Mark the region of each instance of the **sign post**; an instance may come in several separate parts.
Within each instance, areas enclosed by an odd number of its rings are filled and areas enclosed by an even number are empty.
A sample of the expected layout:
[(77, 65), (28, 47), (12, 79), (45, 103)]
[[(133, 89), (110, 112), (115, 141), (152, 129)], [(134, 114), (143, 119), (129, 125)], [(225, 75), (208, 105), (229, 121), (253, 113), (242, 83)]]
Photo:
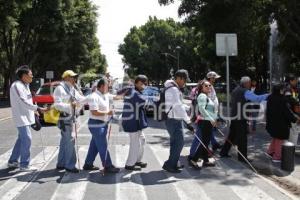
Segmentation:
[(51, 81), (54, 77), (54, 71), (46, 71), (46, 79), (50, 79), (49, 80), (50, 83)]
[(236, 56), (238, 55), (237, 42), (237, 35), (235, 34), (229, 34), (221, 33), (217, 33), (216, 36), (216, 52), (217, 56), (226, 56), (226, 75), (227, 101), (227, 116), (230, 116), (230, 82), (229, 78), (230, 74), (229, 67), (229, 56)]

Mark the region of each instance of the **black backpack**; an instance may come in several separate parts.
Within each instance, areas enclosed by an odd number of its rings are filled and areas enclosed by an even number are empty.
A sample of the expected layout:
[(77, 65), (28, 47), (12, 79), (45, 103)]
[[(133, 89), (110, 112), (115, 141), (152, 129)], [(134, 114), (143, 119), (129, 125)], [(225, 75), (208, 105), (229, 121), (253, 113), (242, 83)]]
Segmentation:
[[(192, 105), (190, 110), (191, 122), (195, 122), (197, 118), (197, 117), (199, 114), (199, 109), (197, 99), (200, 94), (197, 93), (194, 98), (193, 100), (192, 98)], [(206, 109), (209, 102), (209, 100), (207, 96), (205, 108)]]
[(156, 112), (154, 114), (154, 118), (159, 121), (163, 121), (167, 119), (168, 117), (169, 112), (172, 110), (172, 105), (171, 107), (167, 112), (165, 109), (165, 92), (169, 89), (173, 87), (178, 87), (174, 84), (171, 85), (171, 86), (163, 88), (160, 92), (160, 98), (156, 103)]

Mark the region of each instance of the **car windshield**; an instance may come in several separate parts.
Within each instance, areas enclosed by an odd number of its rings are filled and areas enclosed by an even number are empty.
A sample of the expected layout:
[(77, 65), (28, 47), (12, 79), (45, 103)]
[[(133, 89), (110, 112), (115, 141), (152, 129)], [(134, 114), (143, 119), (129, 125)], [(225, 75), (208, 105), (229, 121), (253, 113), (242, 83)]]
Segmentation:
[(37, 95), (48, 95), (52, 94), (56, 86), (50, 85), (52, 86), (48, 85), (42, 85), (44, 86), (40, 87), (36, 94)]

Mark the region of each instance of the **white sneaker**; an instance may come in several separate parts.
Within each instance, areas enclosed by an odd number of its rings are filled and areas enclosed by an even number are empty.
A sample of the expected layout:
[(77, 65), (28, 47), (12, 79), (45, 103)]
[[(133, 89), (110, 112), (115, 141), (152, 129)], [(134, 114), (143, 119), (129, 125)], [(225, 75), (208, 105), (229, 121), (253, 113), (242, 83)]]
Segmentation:
[(30, 172), (37, 171), (37, 168), (31, 167), (20, 167), (20, 172)]
[(14, 169), (19, 167), (19, 163), (17, 162), (11, 162), (13, 163), (8, 162), (7, 167), (10, 169)]

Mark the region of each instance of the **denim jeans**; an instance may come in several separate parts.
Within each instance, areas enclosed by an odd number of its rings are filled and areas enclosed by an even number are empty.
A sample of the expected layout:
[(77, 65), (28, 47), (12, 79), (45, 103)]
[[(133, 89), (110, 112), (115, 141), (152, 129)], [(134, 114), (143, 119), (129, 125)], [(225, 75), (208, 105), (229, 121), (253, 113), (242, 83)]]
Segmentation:
[[(192, 145), (191, 145), (189, 157), (194, 157), (195, 154), (197, 150), (200, 146), (200, 142), (199, 141), (195, 136), (192, 142)], [(213, 127), (212, 132), (210, 139), (211, 145), (213, 146), (217, 144), (218, 144), (218, 143), (215, 137), (216, 129), (214, 128)], [(197, 125), (196, 131), (196, 135), (200, 138), (201, 138), (201, 128), (200, 130), (199, 125)]]
[(102, 124), (104, 123), (99, 120), (91, 119), (89, 119), (88, 124), (89, 129), (92, 135), (92, 139), (91, 139), (89, 148), (87, 156), (85, 162), (85, 164), (89, 165), (93, 165), (93, 164), (98, 153), (99, 153), (103, 168), (104, 167), (108, 167), (112, 166), (112, 163), (109, 151), (108, 150), (107, 138), (106, 138), (108, 130), (108, 125), (106, 124)]
[(184, 138), (183, 133), (184, 135), (183, 128), (183, 122), (182, 120), (172, 119), (167, 119), (165, 123), (166, 123), (167, 130), (169, 134), (170, 138), (170, 154), (168, 159), (164, 164), (166, 167), (175, 169), (177, 166), (178, 160), (179, 162), (180, 155), (184, 145)]
[(62, 123), (65, 123), (63, 127), (59, 127), (61, 128), (61, 137), (59, 149), (58, 159), (57, 166), (61, 167), (65, 167), (67, 169), (74, 169), (76, 164), (76, 159), (75, 144), (75, 140), (72, 136), (73, 126), (72, 122), (70, 120), (66, 120)]
[(28, 167), (30, 159), (30, 150), (32, 137), (31, 135), (30, 126), (23, 126), (21, 127), (17, 127), (18, 131), (18, 137), (15, 144), (11, 155), (8, 162), (10, 163), (14, 162), (18, 162), (18, 161), (20, 157), (20, 167)]

